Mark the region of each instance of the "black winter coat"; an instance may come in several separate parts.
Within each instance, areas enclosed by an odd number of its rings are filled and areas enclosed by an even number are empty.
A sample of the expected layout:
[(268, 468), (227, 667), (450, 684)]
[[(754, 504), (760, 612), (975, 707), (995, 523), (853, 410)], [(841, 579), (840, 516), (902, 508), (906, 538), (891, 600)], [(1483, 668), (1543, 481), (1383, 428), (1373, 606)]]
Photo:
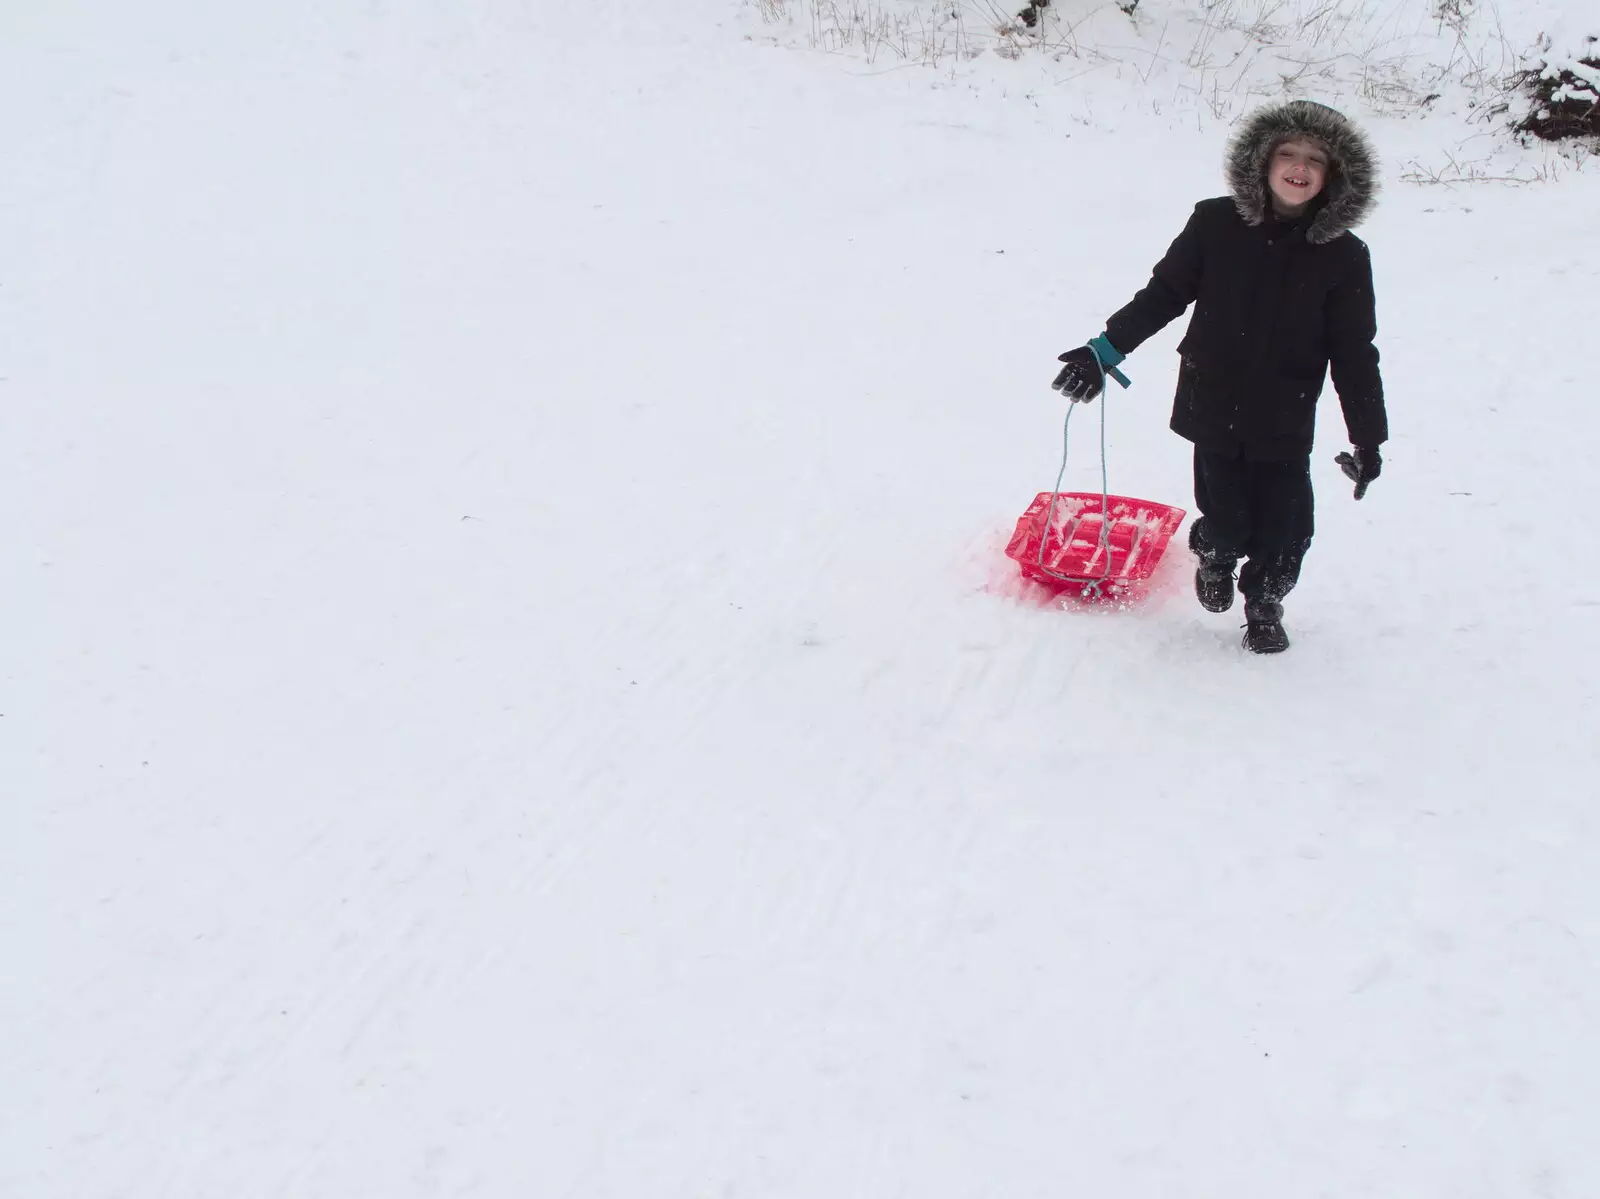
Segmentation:
[(1171, 429), (1205, 449), (1265, 461), (1293, 460), (1312, 451), (1316, 404), (1330, 367), (1352, 445), (1376, 446), (1387, 440), (1387, 423), (1377, 348), (1375, 306), (1369, 249), (1357, 236), (1342, 230), (1318, 243), (1308, 238), (1316, 213), (1286, 224), (1264, 211), (1255, 223), (1247, 223), (1234, 196), (1201, 201), (1144, 288), (1106, 323), (1107, 337), (1126, 355), (1194, 304), (1195, 310), (1179, 350), (1182, 358)]

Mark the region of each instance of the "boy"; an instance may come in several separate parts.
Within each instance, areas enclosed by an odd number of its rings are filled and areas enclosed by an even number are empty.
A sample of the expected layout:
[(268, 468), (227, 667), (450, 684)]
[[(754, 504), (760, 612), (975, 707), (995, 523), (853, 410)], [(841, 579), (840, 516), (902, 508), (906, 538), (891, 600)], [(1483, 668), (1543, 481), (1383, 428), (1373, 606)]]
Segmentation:
[(1379, 447), (1388, 437), (1379, 361), (1369, 248), (1349, 232), (1372, 208), (1378, 181), (1374, 153), (1363, 135), (1338, 112), (1314, 102), (1296, 101), (1256, 111), (1229, 143), (1225, 166), (1232, 196), (1200, 202), (1141, 292), (1107, 321), (1105, 334), (1059, 357), (1065, 365), (1052, 385), (1075, 401), (1090, 401), (1103, 389), (1104, 373), (1195, 302), (1195, 311), (1184, 338), (1171, 428), (1194, 444), (1196, 518), (1188, 542), (1201, 563), (1194, 580), (1199, 603), (1212, 612), (1228, 611), (1234, 600), (1234, 566), (1243, 557), (1237, 584), (1245, 599), (1245, 648), (1258, 653), (1280, 652), (1290, 645), (1282, 624), (1282, 601), (1296, 583), (1314, 532), (1310, 468), (1315, 405), (1330, 367), (1354, 453), (1337, 456), (1359, 499), (1382, 469)]

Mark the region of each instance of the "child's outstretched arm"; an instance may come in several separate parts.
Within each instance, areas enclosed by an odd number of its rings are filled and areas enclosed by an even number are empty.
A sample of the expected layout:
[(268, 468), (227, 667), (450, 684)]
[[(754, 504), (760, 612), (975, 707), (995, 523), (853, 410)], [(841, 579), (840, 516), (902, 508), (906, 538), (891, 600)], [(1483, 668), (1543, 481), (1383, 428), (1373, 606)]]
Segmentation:
[(1130, 383), (1115, 368), (1125, 357), (1156, 332), (1182, 313), (1197, 295), (1202, 265), (1201, 235), (1198, 226), (1203, 216), (1198, 205), (1185, 227), (1153, 270), (1150, 282), (1124, 307), (1108, 320), (1105, 333), (1092, 339), (1084, 346), (1061, 355), (1058, 360), (1066, 364), (1052, 386), (1075, 400), (1092, 400), (1100, 391), (1104, 376), (1107, 372), (1126, 388)]
[(1197, 296), (1203, 269), (1203, 236), (1200, 226), (1205, 216), (1198, 205), (1184, 228), (1152, 271), (1151, 279), (1125, 306), (1108, 319), (1106, 329), (1108, 338), (1122, 354), (1128, 354), (1183, 313)]

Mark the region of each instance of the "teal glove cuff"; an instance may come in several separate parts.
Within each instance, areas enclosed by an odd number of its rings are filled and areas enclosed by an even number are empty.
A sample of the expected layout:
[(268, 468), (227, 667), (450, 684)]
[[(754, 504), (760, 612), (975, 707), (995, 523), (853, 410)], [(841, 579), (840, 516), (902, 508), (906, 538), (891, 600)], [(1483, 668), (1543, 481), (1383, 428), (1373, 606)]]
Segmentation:
[(1125, 355), (1116, 349), (1106, 334), (1102, 334), (1088, 341), (1089, 346), (1094, 350), (1102, 365), (1108, 368), (1118, 365), (1125, 360)]
[(1096, 356), (1103, 369), (1125, 389), (1131, 387), (1131, 382), (1126, 375), (1116, 369), (1117, 365), (1124, 361), (1126, 356), (1116, 349), (1105, 334), (1101, 334), (1087, 343)]

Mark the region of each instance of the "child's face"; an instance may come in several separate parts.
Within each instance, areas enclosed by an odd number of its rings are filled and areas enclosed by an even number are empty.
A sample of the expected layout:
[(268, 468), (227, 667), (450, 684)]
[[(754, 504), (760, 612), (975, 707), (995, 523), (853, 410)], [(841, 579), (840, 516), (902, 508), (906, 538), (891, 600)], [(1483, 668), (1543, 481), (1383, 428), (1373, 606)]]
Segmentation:
[(1269, 161), (1267, 173), (1275, 209), (1281, 213), (1297, 213), (1324, 189), (1329, 163), (1327, 151), (1316, 142), (1305, 138), (1295, 138), (1282, 143), (1273, 152)]

